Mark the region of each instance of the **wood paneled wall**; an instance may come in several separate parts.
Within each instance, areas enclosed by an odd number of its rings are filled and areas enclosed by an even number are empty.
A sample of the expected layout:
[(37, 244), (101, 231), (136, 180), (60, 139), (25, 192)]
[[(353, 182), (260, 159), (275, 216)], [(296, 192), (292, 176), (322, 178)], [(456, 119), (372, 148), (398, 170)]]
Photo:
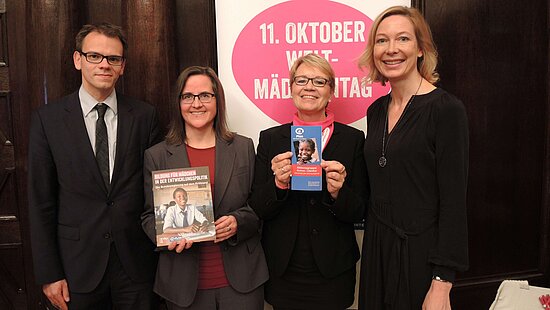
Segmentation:
[(503, 0), (471, 1), (425, 0), (424, 13), (432, 27), (434, 38), (438, 45), (441, 63), (442, 86), (462, 99), (467, 109), (470, 128), (470, 168), (468, 198), (470, 269), (462, 275), (453, 295), (456, 307), (462, 309), (487, 309), (500, 281), (504, 279), (526, 279), (533, 285), (549, 287), (550, 252), (549, 245), (550, 219), (549, 215), (550, 173), (549, 129), (548, 30), (548, 1), (512, 2)]
[[(453, 309), (487, 309), (501, 280), (510, 278), (527, 279), (536, 285), (549, 287), (550, 203), (550, 113), (549, 9), (547, 1), (465, 0), (412, 0), (413, 5), (421, 9), (431, 25), (440, 54), (441, 86), (464, 101), (469, 116), (471, 149), (468, 206), (470, 250), (470, 271), (460, 275), (453, 291)], [(0, 309), (36, 309), (44, 307), (40, 301), (40, 289), (34, 284), (29, 243), (26, 186), (27, 143), (29, 116), (34, 108), (76, 90), (80, 84), (80, 73), (73, 68), (72, 57), (75, 34), (83, 24), (106, 21), (121, 25), (126, 30), (129, 42), (127, 71), (116, 87), (124, 93), (150, 102), (158, 108), (163, 126), (168, 124), (167, 103), (178, 72), (190, 65), (207, 65), (217, 68), (214, 0), (83, 0), (0, 0), (0, 156)]]

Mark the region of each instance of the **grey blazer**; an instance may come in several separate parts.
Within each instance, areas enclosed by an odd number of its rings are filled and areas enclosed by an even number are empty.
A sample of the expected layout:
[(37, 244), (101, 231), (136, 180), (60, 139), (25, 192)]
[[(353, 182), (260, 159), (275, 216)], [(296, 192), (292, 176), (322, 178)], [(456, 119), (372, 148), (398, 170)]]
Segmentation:
[[(225, 215), (234, 215), (238, 224), (237, 234), (231, 238), (221, 243), (223, 262), (227, 278), (232, 288), (241, 293), (248, 293), (262, 285), (269, 278), (263, 249), (260, 242), (261, 230), (261, 221), (247, 202), (250, 195), (252, 186), (255, 155), (252, 139), (236, 135), (231, 144), (221, 139), (216, 140), (216, 151), (214, 197), (214, 213), (216, 219)], [(196, 293), (198, 283), (199, 261), (198, 246), (195, 245), (179, 254), (174, 251), (161, 251), (159, 259), (154, 288), (155, 292), (164, 298), (182, 307), (186, 307), (192, 304)], [(152, 192), (151, 172), (157, 170), (190, 167), (185, 145), (169, 145), (165, 142), (161, 142), (145, 151), (144, 176), (145, 195), (146, 201), (145, 210), (142, 216), (142, 225), (149, 238), (155, 242), (155, 227), (154, 208)]]

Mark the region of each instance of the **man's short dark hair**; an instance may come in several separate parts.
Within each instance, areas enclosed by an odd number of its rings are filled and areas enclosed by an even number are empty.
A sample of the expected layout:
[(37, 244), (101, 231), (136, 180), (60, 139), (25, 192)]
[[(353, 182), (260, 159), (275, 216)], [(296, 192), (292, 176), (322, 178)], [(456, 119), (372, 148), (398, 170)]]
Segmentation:
[(123, 31), (121, 27), (108, 23), (103, 23), (99, 24), (87, 24), (82, 27), (76, 36), (75, 41), (75, 50), (83, 52), (88, 52), (86, 51), (82, 51), (82, 47), (84, 39), (87, 35), (93, 32), (97, 32), (111, 38), (118, 38), (121, 42), (123, 46), (123, 51), (125, 56), (127, 49), (127, 41)]

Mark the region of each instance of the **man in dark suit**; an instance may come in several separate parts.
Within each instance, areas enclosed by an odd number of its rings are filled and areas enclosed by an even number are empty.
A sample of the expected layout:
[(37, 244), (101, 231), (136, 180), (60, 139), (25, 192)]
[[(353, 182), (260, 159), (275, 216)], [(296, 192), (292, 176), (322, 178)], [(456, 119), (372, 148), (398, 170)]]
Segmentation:
[(144, 204), (143, 189), (143, 151), (160, 140), (156, 112), (151, 105), (126, 97), (115, 91), (115, 83), (125, 70), (126, 40), (120, 28), (110, 24), (84, 25), (76, 37), (76, 50), (73, 55), (74, 67), (82, 73), (82, 84), (79, 90), (53, 103), (42, 106), (32, 116), (29, 146), (29, 207), (33, 258), (37, 282), (43, 286), (43, 291), (55, 308), (108, 309), (114, 306), (118, 309), (150, 309), (153, 300), (152, 283), (156, 262), (152, 244), (141, 228), (140, 219)]

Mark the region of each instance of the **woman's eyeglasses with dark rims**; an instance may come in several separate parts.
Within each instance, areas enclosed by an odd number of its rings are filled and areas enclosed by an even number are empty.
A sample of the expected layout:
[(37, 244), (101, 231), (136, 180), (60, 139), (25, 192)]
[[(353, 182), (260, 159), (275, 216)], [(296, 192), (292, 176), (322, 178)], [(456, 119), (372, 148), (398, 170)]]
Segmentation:
[(318, 87), (324, 87), (329, 81), (330, 80), (320, 77), (309, 78), (305, 76), (297, 76), (295, 77), (294, 78), (294, 83), (299, 86), (303, 86), (307, 85), (309, 81), (312, 81), (313, 86)]
[(215, 94), (206, 92), (204, 92), (197, 95), (190, 93), (185, 93), (180, 95), (181, 101), (182, 103), (187, 104), (192, 104), (196, 97), (202, 103), (210, 103), (213, 97), (215, 97)]
[(124, 57), (122, 56), (109, 55), (107, 56), (97, 53), (93, 52), (85, 53), (81, 51), (77, 51), (84, 56), (87, 61), (94, 64), (98, 64), (102, 62), (104, 58), (108, 60), (107, 61), (110, 65), (117, 66), (121, 66), (124, 61)]

